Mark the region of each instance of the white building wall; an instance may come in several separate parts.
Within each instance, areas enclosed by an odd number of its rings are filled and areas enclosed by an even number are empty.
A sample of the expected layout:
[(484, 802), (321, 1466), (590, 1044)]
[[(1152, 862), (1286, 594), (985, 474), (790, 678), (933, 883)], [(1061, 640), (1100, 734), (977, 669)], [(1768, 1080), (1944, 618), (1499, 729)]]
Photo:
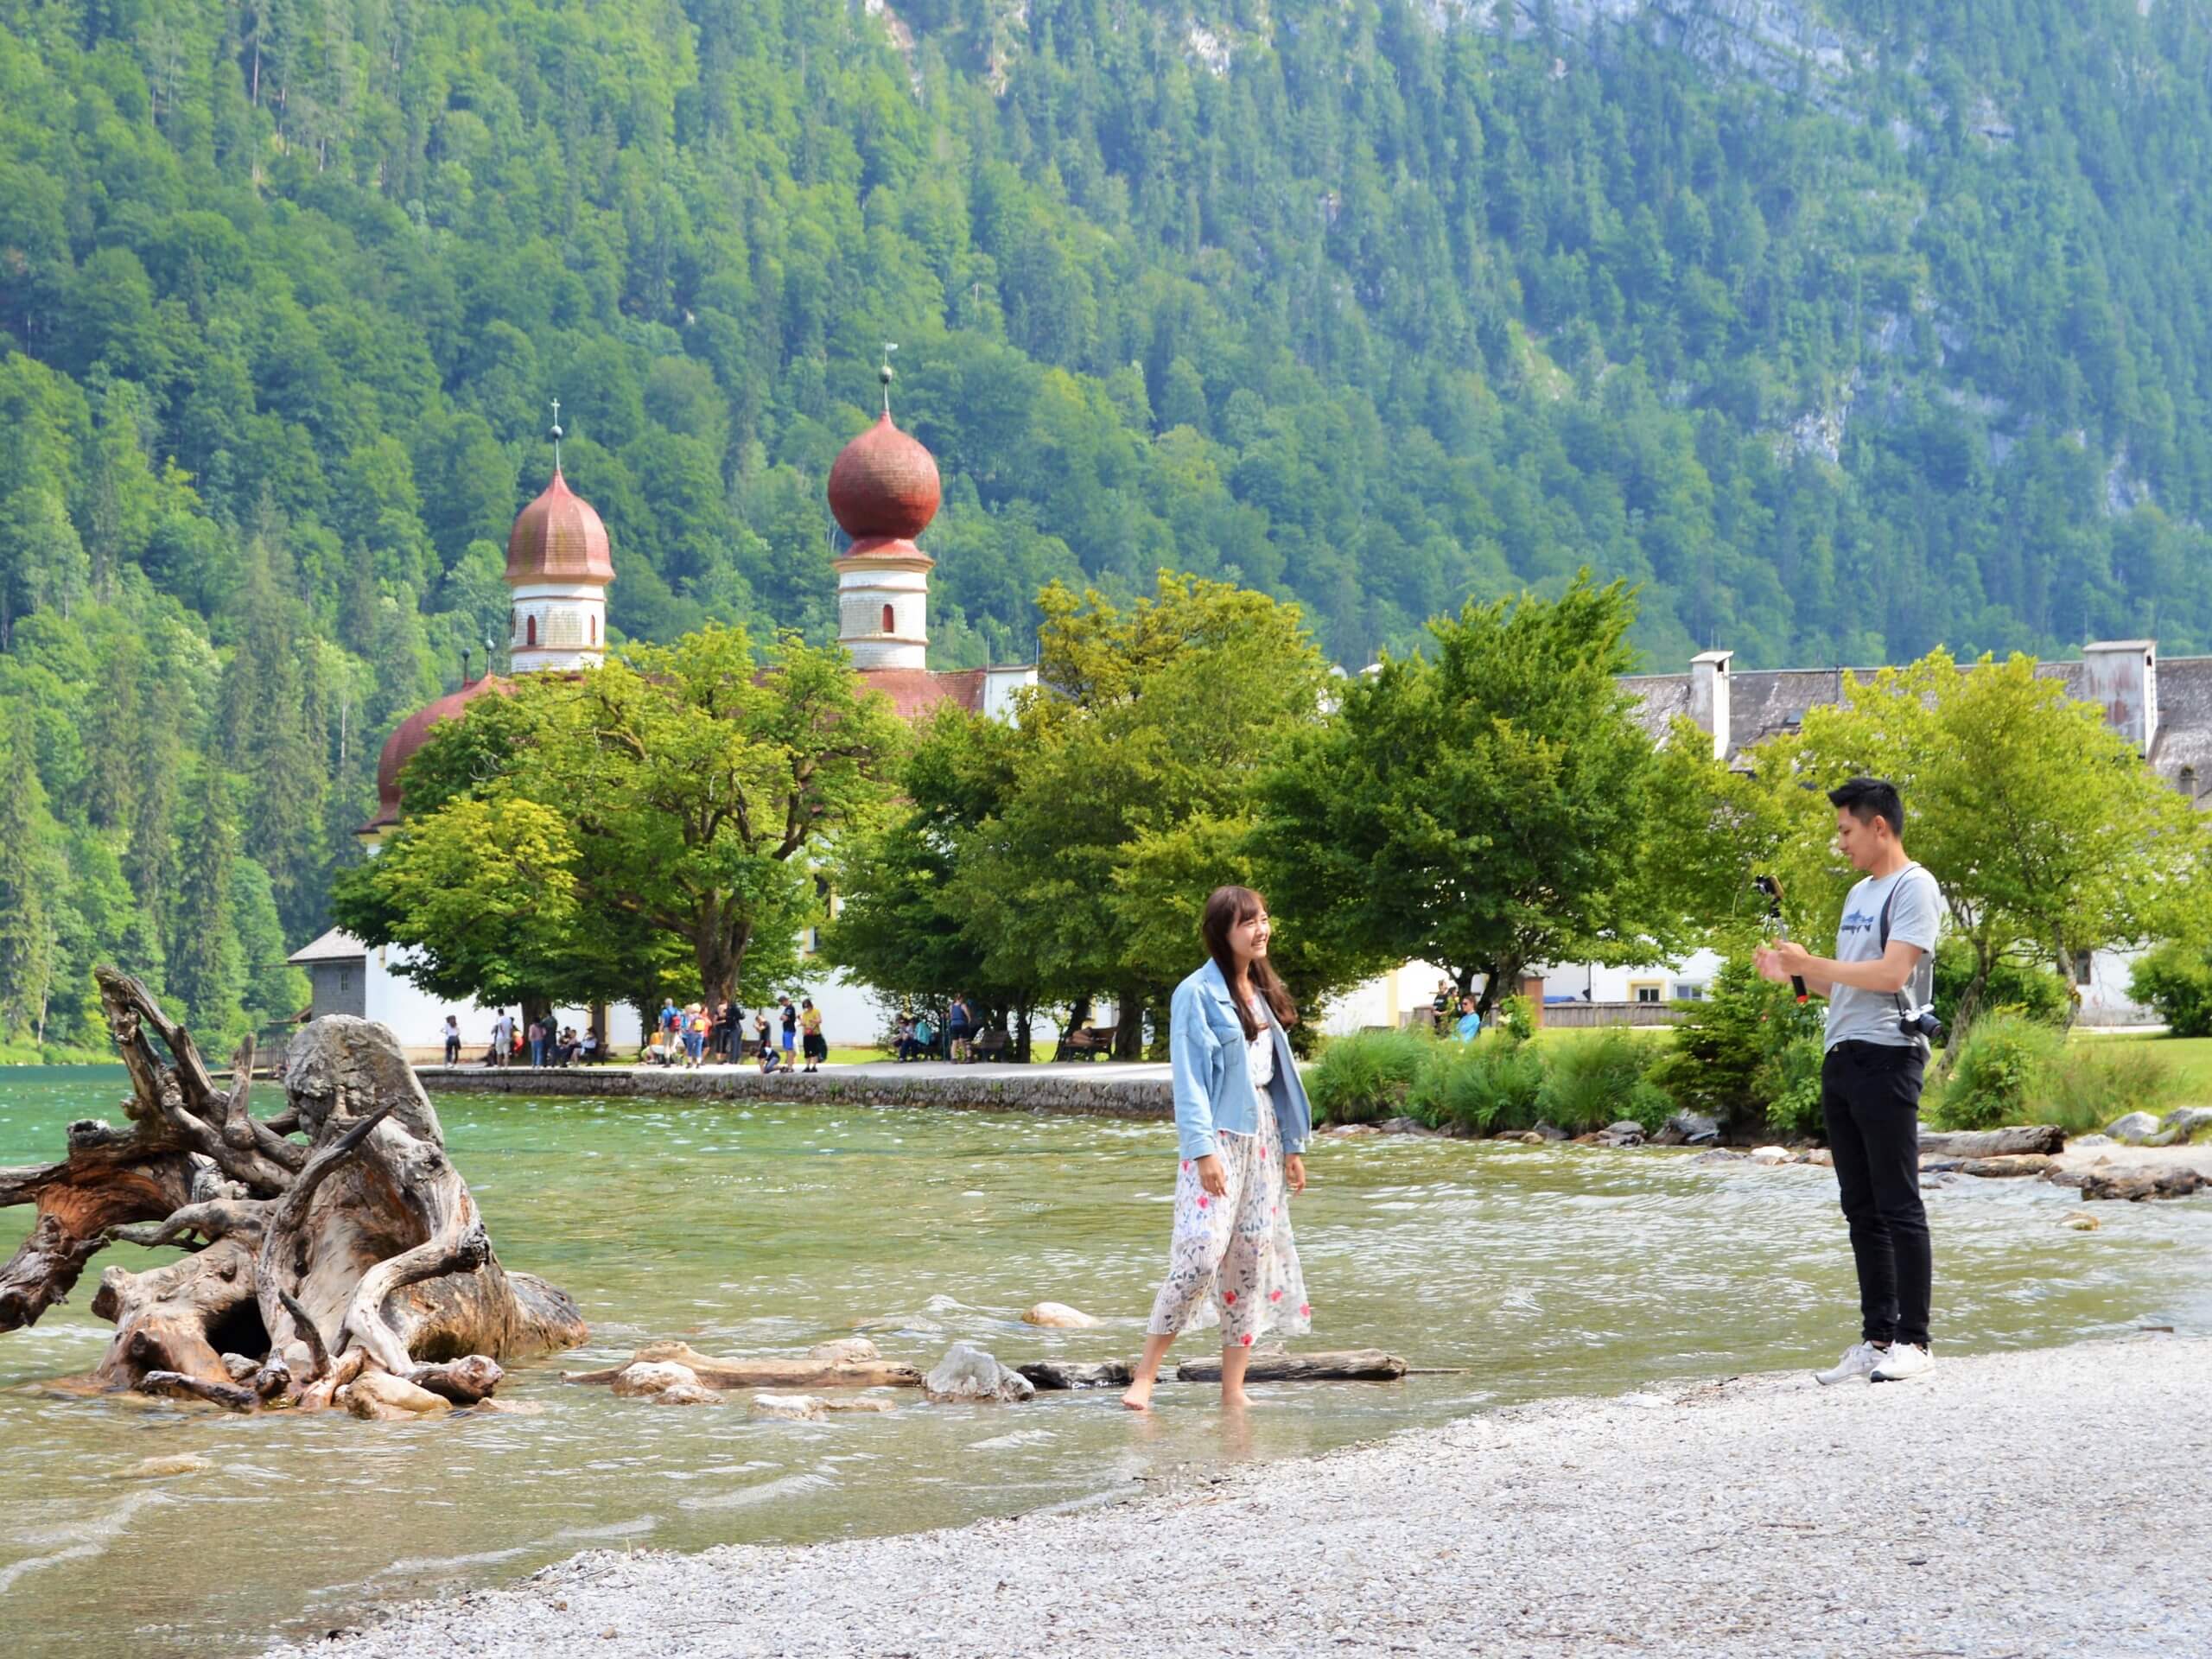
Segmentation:
[(571, 671), (602, 663), (605, 642), (605, 600), (603, 586), (594, 583), (523, 583), (512, 588), (510, 659), (512, 671)]
[[(442, 1059), (443, 1050), (443, 1021), (448, 1012), (459, 1015), (464, 1062), (480, 1059), (490, 1045), (493, 1021), (499, 1006), (436, 997), (403, 976), (400, 969), (413, 953), (408, 947), (365, 948), (365, 1017), (388, 1026), (413, 1059)], [(607, 1011), (608, 1043), (620, 1057), (627, 1058), (642, 1041), (637, 1010), (627, 1005), (612, 1005)], [(554, 1011), (555, 1025), (585, 1030), (590, 1022), (588, 1009), (563, 1008)], [(505, 1008), (519, 1020), (519, 1006), (509, 1003)]]
[[(863, 561), (848, 561), (838, 569), (840, 639), (858, 667), (926, 668), (928, 569), (873, 564)], [(885, 607), (891, 609), (891, 626), (885, 627)]]

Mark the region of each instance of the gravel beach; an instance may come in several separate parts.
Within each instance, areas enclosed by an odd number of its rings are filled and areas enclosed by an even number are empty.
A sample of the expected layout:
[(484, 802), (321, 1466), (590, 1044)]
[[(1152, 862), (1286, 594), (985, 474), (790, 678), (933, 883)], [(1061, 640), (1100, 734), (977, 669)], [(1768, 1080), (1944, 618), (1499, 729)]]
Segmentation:
[[(1804, 1373), (1715, 1381), (1658, 1393), (1516, 1408), (1306, 1461), (1256, 1465), (1126, 1502), (927, 1533), (792, 1548), (724, 1548), (694, 1555), (592, 1551), (518, 1586), (407, 1607), (369, 1628), (280, 1653), (379, 1659), (432, 1656), (901, 1656), (1399, 1654), (1532, 1657), (1629, 1653), (1719, 1659), (1825, 1656), (2193, 1656), (2212, 1652), (2201, 1543), (2212, 1535), (2212, 1427), (2200, 1408), (2212, 1339), (2152, 1338), (1950, 1360), (1916, 1383), (1819, 1389)], [(1212, 1410), (1210, 1390), (1166, 1391), (1164, 1411)]]

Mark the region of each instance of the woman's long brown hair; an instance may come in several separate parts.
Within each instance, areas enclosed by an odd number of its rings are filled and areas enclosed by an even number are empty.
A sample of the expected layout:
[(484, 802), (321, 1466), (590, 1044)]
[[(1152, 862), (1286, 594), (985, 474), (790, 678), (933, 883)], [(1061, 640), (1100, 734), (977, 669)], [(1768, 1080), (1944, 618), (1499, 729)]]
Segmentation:
[[(1260, 1027), (1243, 996), (1239, 995), (1236, 956), (1229, 938), (1232, 927), (1263, 913), (1266, 903), (1257, 893), (1239, 886), (1223, 886), (1211, 893), (1203, 912), (1201, 932), (1207, 951), (1220, 970), (1248, 1042), (1258, 1038)], [(1266, 1001), (1279, 1023), (1286, 1028), (1298, 1023), (1295, 1004), (1265, 957), (1253, 958), (1247, 971), (1252, 986)]]

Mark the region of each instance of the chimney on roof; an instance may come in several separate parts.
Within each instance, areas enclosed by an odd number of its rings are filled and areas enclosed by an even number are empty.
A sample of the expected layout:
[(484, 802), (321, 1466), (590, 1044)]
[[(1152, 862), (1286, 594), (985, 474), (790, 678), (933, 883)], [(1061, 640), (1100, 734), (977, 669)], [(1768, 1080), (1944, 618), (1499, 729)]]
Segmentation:
[(1691, 716), (1697, 725), (1712, 737), (1715, 759), (1725, 759), (1731, 748), (1729, 666), (1732, 652), (1715, 650), (1700, 653), (1692, 659), (1689, 688)]
[(2147, 757), (2158, 734), (2159, 711), (2157, 690), (2155, 640), (2125, 640), (2088, 643), (2083, 646), (2087, 698), (2102, 708), (2108, 726), (2132, 741)]

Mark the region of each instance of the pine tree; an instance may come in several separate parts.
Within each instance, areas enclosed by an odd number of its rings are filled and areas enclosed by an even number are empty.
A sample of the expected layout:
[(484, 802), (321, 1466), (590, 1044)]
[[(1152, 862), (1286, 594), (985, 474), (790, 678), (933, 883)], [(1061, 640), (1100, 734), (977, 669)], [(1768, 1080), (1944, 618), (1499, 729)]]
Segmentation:
[(178, 840), (179, 874), (169, 918), (168, 989), (184, 1001), (192, 1027), (204, 1044), (226, 1041), (240, 1033), (245, 1026), (240, 998), (245, 981), (232, 904), (234, 869), (238, 858), (238, 833), (227, 779), (213, 766), (202, 766), (188, 787), (183, 823)]
[(38, 774), (7, 724), (0, 721), (0, 1039), (25, 1033), (41, 1042), (57, 951), (51, 903), (53, 888), (60, 874), (50, 845), (54, 832)]

